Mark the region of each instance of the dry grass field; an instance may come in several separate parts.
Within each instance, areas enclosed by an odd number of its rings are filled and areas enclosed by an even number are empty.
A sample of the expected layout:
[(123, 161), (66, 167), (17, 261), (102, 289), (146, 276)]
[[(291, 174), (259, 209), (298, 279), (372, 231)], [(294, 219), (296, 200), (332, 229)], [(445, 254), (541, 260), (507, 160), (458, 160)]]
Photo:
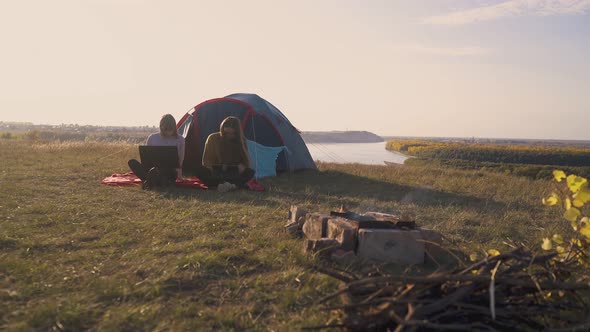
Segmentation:
[(490, 172), (452, 169), (438, 166), (379, 166), (319, 164), (319, 171), (288, 174), (261, 181), (269, 189), (264, 193), (239, 191), (222, 194), (215, 191), (180, 189), (144, 192), (139, 188), (116, 188), (99, 185), (100, 180), (114, 172), (125, 172), (127, 159), (137, 156), (135, 146), (127, 143), (51, 142), (5, 139), (0, 142), (0, 330), (74, 331), (86, 329), (114, 331), (169, 330), (297, 330), (304, 326), (326, 323), (329, 315), (313, 306), (314, 301), (338, 287), (337, 281), (311, 270), (315, 264), (326, 264), (302, 253), (302, 241), (288, 236), (282, 229), (289, 207), (293, 203), (315, 211), (330, 211), (344, 204), (353, 211), (411, 210), (417, 214), (419, 224), (439, 231), (467, 253), (492, 248), (505, 250), (504, 241), (516, 241), (538, 249), (541, 237), (557, 232), (566, 233), (559, 211), (543, 207), (540, 199), (551, 191), (550, 182)]

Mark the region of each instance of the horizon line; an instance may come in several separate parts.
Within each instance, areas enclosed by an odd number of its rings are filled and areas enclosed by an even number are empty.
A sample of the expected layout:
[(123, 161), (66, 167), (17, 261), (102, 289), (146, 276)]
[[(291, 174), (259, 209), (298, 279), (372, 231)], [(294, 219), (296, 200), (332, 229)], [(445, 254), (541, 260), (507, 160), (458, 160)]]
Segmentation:
[[(383, 135), (366, 129), (356, 130), (345, 129), (347, 130), (330, 129), (332, 130), (313, 130), (311, 131), (301, 130), (300, 133), (311, 132), (367, 132), (372, 133), (382, 138), (411, 138), (434, 139), (474, 139), (483, 140), (487, 139), (504, 140), (524, 140), (547, 141), (560, 141), (583, 142), (590, 142), (590, 138), (586, 139), (560, 138), (549, 138), (527, 137), (511, 137), (487, 136), (489, 137), (481, 136), (438, 136), (402, 135), (393, 135), (387, 134)], [(108, 128), (139, 128), (143, 127), (154, 128), (158, 127), (154, 125), (104, 125), (68, 123), (54, 124), (42, 124), (26, 121), (0, 121), (0, 124), (24, 124), (36, 126), (74, 126)]]

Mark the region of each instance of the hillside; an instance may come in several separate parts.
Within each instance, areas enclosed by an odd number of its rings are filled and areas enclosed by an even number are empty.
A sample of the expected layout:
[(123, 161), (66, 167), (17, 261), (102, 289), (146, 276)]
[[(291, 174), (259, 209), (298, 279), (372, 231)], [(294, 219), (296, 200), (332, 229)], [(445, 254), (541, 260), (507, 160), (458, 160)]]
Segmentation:
[(331, 131), (329, 132), (303, 132), (302, 136), (306, 143), (371, 143), (384, 142), (383, 138), (373, 133), (366, 131)]

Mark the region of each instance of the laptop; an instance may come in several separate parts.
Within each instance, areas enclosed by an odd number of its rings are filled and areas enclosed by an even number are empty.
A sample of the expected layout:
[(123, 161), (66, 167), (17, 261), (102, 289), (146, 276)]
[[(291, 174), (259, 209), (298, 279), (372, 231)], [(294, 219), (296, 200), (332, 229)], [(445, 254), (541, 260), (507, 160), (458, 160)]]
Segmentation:
[(179, 164), (178, 151), (176, 146), (151, 146), (143, 145), (139, 146), (139, 150), (141, 162), (148, 170), (153, 167), (157, 167), (161, 169), (174, 169), (179, 168)]

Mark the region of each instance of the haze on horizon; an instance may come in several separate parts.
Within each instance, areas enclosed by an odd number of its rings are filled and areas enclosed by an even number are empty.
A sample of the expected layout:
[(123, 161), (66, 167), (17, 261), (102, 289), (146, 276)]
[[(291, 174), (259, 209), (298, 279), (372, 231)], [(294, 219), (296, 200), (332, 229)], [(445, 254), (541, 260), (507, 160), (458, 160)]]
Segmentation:
[(21, 121), (52, 124), (69, 123), (101, 125), (156, 125), (162, 113), (171, 113), (178, 119), (190, 108), (204, 100), (239, 92), (256, 93), (280, 108), (299, 129), (307, 131), (336, 130), (368, 130), (382, 135), (403, 136), (440, 136), (569, 139), (590, 139), (590, 0), (416, 0), (412, 1), (368, 0), (231, 1), (69, 0), (41, 1), (4, 1), (0, 5), (0, 121)]

